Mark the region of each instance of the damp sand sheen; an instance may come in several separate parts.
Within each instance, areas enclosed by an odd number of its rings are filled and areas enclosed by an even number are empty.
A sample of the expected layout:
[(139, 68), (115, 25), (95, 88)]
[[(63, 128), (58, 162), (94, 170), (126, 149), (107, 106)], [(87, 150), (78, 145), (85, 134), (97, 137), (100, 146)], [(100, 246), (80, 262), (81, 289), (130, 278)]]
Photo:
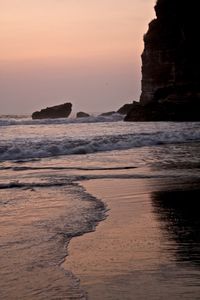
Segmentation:
[[(105, 180), (93, 180), (82, 183), (86, 190), (99, 198), (103, 198), (108, 208), (106, 220), (100, 222), (95, 231), (73, 239), (71, 240), (68, 251), (69, 255), (64, 262), (63, 267), (72, 271), (80, 280), (80, 284), (89, 299), (95, 300), (108, 299), (118, 300), (122, 299), (126, 300), (141, 299), (155, 299), (179, 299), (180, 295), (185, 299), (191, 299), (191, 294), (194, 300), (199, 298), (200, 288), (189, 285), (192, 277), (198, 286), (198, 271), (183, 268), (184, 263), (177, 264), (175, 258), (177, 250), (177, 244), (163, 229), (159, 222), (157, 214), (158, 205), (154, 202), (153, 195), (161, 189), (165, 191), (176, 189), (182, 185), (174, 184), (174, 182), (163, 182), (163, 180), (154, 181), (150, 180), (112, 179)], [(184, 247), (192, 247), (189, 244)]]

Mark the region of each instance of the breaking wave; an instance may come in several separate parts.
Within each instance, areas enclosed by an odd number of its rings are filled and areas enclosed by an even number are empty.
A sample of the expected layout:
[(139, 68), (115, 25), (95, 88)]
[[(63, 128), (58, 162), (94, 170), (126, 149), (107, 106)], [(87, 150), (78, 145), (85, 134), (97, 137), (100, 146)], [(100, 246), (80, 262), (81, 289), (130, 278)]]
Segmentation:
[(54, 124), (58, 125), (67, 124), (91, 123), (106, 122), (113, 122), (122, 121), (124, 117), (123, 115), (116, 113), (113, 114), (109, 116), (93, 116), (82, 118), (69, 118), (49, 119), (33, 120), (30, 118), (19, 118), (13, 117), (15, 118), (10, 117), (8, 118), (0, 117), (0, 126), (5, 126), (32, 125), (49, 125)]
[(75, 139), (66, 138), (58, 139), (54, 138), (50, 140), (45, 138), (35, 139), (30, 138), (24, 139), (17, 139), (14, 141), (2, 141), (0, 148), (0, 161), (9, 160), (34, 159), (66, 155), (86, 154), (107, 151), (131, 149), (137, 147), (151, 146), (155, 145), (184, 143), (200, 141), (200, 130), (193, 130), (192, 129), (185, 131), (160, 131), (147, 133), (147, 132), (131, 134), (105, 135), (81, 139)]

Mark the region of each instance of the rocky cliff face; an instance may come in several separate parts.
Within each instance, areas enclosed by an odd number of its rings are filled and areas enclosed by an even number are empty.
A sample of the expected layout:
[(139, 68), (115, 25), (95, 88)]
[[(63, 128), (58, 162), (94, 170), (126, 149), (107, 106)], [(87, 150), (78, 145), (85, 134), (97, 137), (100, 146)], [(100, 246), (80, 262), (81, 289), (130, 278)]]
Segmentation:
[[(155, 6), (156, 18), (149, 25), (148, 31), (144, 37), (144, 42), (145, 46), (142, 56), (142, 90), (139, 107), (141, 118), (143, 112), (148, 115), (148, 119), (165, 120), (195, 120), (200, 118), (196, 112), (200, 107), (200, 59), (199, 32), (198, 1), (193, 1), (189, 2), (185, 0), (158, 0)], [(136, 105), (127, 116), (125, 120), (137, 120), (138, 111)], [(190, 105), (188, 118), (186, 110)], [(148, 109), (153, 109), (153, 114), (151, 117), (151, 111)]]

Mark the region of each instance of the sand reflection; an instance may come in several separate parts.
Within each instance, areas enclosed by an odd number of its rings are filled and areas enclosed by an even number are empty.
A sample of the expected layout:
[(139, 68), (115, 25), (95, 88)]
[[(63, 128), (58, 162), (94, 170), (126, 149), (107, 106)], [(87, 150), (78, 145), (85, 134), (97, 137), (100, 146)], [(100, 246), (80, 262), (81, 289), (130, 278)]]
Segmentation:
[(110, 209), (108, 218), (98, 226), (94, 232), (72, 239), (69, 246), (69, 255), (64, 265), (67, 270), (71, 270), (80, 280), (82, 288), (88, 293), (89, 299), (96, 300), (108, 299), (117, 300), (137, 300), (146, 299), (150, 300), (161, 299), (199, 299), (200, 290), (199, 285), (200, 271), (192, 265), (199, 266), (199, 247), (200, 237), (199, 232), (198, 207), (199, 189), (188, 190), (170, 191), (176, 186), (183, 187), (180, 183), (160, 180), (146, 180), (117, 179), (113, 180), (92, 180), (83, 184), (89, 192), (105, 201)]
[(166, 191), (158, 191), (151, 194), (154, 211), (160, 223), (160, 225), (163, 231), (163, 234), (166, 238), (168, 245), (175, 243), (174, 253), (178, 262), (182, 262), (188, 263), (189, 266), (194, 265), (200, 268), (200, 226), (199, 209), (200, 189), (196, 188), (192, 190), (192, 187), (188, 187), (190, 188), (180, 190)]

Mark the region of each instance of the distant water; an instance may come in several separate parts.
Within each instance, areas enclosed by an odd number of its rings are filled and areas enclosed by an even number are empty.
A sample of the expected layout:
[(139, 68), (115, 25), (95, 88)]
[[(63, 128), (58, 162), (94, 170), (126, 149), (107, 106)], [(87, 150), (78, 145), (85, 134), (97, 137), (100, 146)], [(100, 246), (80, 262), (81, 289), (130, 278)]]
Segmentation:
[[(170, 122), (126, 123), (122, 121), (122, 116), (117, 114), (109, 117), (93, 117), (81, 119), (33, 120), (18, 116), (13, 117), (9, 116), (0, 118), (0, 247), (0, 299), (85, 299), (85, 292), (81, 287), (75, 275), (63, 270), (60, 266), (67, 252), (66, 246), (72, 237), (94, 229), (97, 223), (105, 217), (105, 208), (103, 202), (88, 194), (76, 181), (97, 178), (161, 178), (165, 179), (170, 178), (181, 181), (198, 181), (200, 177), (200, 123), (174, 123)], [(160, 198), (156, 193), (155, 204)]]

